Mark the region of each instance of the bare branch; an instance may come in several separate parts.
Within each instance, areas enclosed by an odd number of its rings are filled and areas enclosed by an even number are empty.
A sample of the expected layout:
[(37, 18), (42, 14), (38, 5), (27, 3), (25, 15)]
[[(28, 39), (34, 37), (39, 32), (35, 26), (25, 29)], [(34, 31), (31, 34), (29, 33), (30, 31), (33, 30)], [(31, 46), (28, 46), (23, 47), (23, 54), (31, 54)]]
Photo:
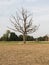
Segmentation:
[(19, 20), (22, 20), (23, 22), (23, 20), (19, 14), (18, 14), (16, 10), (16, 17), (19, 17)]
[(32, 17), (29, 21), (28, 26), (27, 24), (26, 29), (30, 28), (32, 25)]
[(23, 33), (23, 32), (16, 28), (17, 29), (15, 29), (8, 27), (6, 27), (16, 32), (17, 31)]
[(38, 26), (34, 26), (34, 27), (27, 30), (27, 33), (32, 33), (36, 31), (36, 29), (37, 31), (40, 25)]
[(11, 20), (10, 20), (14, 25), (16, 28), (20, 28), (21, 31), (24, 32), (19, 22), (19, 21), (18, 17), (16, 21), (16, 17), (12, 16), (16, 23), (15, 23)]

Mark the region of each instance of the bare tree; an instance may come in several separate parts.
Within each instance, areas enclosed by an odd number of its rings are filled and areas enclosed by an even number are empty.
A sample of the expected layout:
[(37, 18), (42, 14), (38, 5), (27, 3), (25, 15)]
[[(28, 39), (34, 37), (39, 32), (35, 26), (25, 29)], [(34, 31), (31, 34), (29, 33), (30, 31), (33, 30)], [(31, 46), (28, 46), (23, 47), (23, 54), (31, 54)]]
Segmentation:
[[(34, 32), (38, 29), (38, 26), (34, 25), (33, 25), (32, 21), (33, 22), (31, 15), (33, 14), (29, 14), (28, 11), (22, 8), (21, 12), (20, 13), (19, 15), (17, 12), (15, 13), (17, 13), (16, 16), (12, 16), (13, 20), (10, 19), (11, 23), (13, 24), (15, 28), (13, 29), (14, 28), (9, 28), (15, 31), (17, 31), (23, 34), (23, 40), (25, 44), (26, 42), (26, 35)], [(21, 14), (21, 15), (20, 16), (20, 14)]]

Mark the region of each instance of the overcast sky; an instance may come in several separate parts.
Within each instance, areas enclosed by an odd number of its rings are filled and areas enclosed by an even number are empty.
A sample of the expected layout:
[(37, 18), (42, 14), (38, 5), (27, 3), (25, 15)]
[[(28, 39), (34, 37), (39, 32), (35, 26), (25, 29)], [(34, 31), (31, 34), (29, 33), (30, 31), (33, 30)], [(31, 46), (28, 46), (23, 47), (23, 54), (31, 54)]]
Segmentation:
[(39, 25), (40, 23), (40, 26), (38, 30), (39, 31), (34, 32), (36, 33), (31, 34), (36, 37), (38, 36), (42, 36), (48, 34), (49, 36), (49, 0), (0, 0), (0, 35), (1, 35), (7, 30), (7, 26), (11, 26), (10, 25), (9, 21), (10, 23), (9, 18), (12, 17), (10, 16), (15, 14), (17, 9), (21, 9), (23, 7), (33, 13), (33, 20), (35, 24)]

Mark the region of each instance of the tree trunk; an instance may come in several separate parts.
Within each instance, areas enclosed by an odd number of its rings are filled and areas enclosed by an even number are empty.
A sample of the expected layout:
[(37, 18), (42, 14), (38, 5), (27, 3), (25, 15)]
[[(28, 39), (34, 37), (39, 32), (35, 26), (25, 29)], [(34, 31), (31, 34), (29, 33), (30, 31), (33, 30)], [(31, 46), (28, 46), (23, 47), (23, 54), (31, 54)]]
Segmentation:
[(26, 35), (24, 33), (23, 38), (24, 44), (26, 44)]

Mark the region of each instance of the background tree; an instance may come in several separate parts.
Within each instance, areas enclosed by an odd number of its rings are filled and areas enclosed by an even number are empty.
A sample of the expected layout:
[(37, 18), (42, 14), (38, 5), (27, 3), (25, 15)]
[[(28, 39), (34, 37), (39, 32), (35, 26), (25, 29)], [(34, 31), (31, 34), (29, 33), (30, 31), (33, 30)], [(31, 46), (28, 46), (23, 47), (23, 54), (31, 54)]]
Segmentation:
[(2, 35), (1, 40), (5, 41), (9, 41), (10, 35), (10, 31), (8, 29), (4, 35), (3, 33), (3, 37)]
[(26, 37), (28, 38), (25, 40), (30, 41), (34, 41), (35, 40), (34, 37), (27, 35)]
[(16, 16), (12, 16), (13, 19), (10, 19), (11, 23), (14, 25), (14, 28), (9, 28), (11, 29), (17, 32), (17, 31), (23, 34), (23, 40), (25, 44), (26, 42), (26, 38), (27, 34), (29, 34), (35, 32), (38, 28), (38, 26), (34, 25), (33, 24), (32, 16), (31, 15), (33, 14), (28, 14), (30, 13), (26, 10), (22, 8), (21, 12), (20, 13), (19, 15), (17, 12), (15, 13), (17, 13)]
[(19, 35), (19, 41), (23, 41), (23, 35)]
[(44, 41), (44, 37), (38, 37), (37, 40), (40, 41)]
[(12, 33), (11, 31), (9, 40), (12, 41), (18, 41), (18, 37), (13, 31)]
[(44, 41), (48, 41), (49, 39), (49, 37), (46, 35), (43, 37)]

